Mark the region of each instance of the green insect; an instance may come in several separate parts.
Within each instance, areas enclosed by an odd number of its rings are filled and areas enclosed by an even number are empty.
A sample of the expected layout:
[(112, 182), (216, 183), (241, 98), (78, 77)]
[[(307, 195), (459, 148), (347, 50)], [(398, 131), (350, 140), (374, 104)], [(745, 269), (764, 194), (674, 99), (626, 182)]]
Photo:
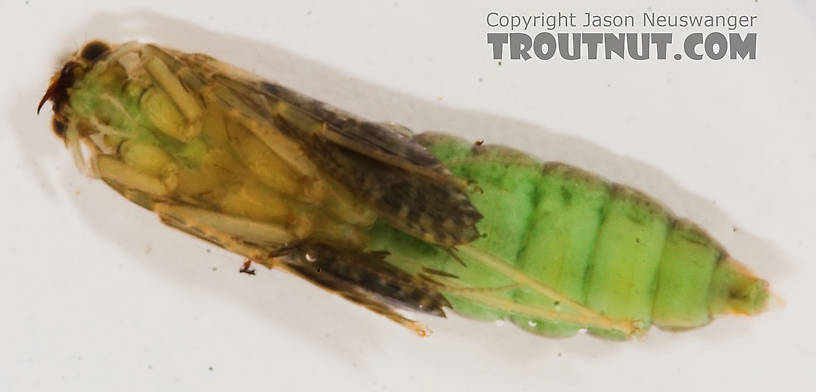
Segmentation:
[(268, 267), (285, 270), (384, 316), (424, 336), (431, 330), (399, 313), (397, 307), (444, 317), (446, 308), (482, 320), (508, 319), (525, 330), (549, 336), (568, 336), (583, 330), (606, 338), (623, 339), (644, 334), (651, 324), (674, 331), (702, 326), (718, 315), (733, 313), (752, 315), (765, 310), (772, 298), (766, 283), (736, 262), (700, 228), (675, 216), (632, 188), (613, 184), (565, 164), (542, 163), (510, 148), (468, 142), (441, 134), (413, 134), (402, 126), (369, 122), (208, 57), (135, 42), (114, 46), (92, 40), (56, 73), (37, 110), (47, 101), (53, 102), (53, 129), (63, 139), (80, 171), (102, 180), (126, 198), (157, 214), (163, 222)]

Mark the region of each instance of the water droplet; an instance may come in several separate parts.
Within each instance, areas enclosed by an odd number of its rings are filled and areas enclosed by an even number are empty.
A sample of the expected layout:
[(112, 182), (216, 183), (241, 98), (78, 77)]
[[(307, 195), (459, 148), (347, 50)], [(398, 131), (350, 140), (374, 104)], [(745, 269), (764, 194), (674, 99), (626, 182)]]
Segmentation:
[(313, 263), (317, 261), (317, 257), (313, 254), (311, 252), (307, 252), (305, 255), (305, 258), (307, 262)]

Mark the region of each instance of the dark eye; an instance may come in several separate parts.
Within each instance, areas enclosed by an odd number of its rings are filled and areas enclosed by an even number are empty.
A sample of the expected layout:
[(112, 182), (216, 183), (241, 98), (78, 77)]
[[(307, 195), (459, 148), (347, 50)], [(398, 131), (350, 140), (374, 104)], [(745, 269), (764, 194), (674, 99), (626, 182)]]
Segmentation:
[(111, 49), (107, 43), (100, 41), (91, 41), (84, 46), (80, 54), (81, 58), (89, 62), (93, 62)]
[(65, 135), (67, 127), (65, 123), (60, 120), (55, 116), (53, 117), (52, 118), (52, 128), (55, 134), (60, 137), (60, 138), (65, 139)]

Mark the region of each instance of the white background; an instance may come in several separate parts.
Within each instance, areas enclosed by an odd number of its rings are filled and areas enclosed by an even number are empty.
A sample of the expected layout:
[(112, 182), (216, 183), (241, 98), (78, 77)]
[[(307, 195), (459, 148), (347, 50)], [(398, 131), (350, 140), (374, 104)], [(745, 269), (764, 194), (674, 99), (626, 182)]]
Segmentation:
[[(301, 1), (212, 4), (196, 1), (141, 0), (128, 7), (112, 1), (0, 1), (3, 58), (0, 62), (0, 177), (3, 181), (0, 225), (0, 391), (214, 390), (476, 390), (495, 391), (514, 390), (814, 390), (814, 298), (816, 137), (814, 133), (816, 6), (810, 2), (736, 0), (670, 2), (666, 0), (605, 2), (534, 1), (513, 5), (497, 0), (444, 5), (437, 1), (323, 2)], [(675, 335), (654, 329), (644, 342), (613, 343), (586, 336), (557, 340), (538, 337), (513, 328), (452, 317), (446, 320), (420, 316), (436, 333), (423, 340), (375, 315), (278, 271), (258, 271), (257, 277), (237, 273), (242, 259), (163, 226), (149, 213), (129, 203), (101, 183), (79, 176), (62, 144), (49, 130), (49, 114), (33, 114), (50, 76), (70, 52), (92, 37), (110, 40), (144, 39), (185, 50), (205, 52), (372, 119), (400, 122), (416, 130), (434, 129), (521, 148), (545, 160), (563, 160), (643, 190), (707, 229), (739, 259), (769, 281), (787, 305), (757, 318), (723, 318), (704, 328)], [(754, 61), (566, 61), (494, 62), (486, 39), (485, 15), (491, 10), (512, 13), (583, 11), (640, 14), (650, 8), (664, 14), (758, 14), (759, 58)], [(690, 30), (674, 29), (676, 41)]]

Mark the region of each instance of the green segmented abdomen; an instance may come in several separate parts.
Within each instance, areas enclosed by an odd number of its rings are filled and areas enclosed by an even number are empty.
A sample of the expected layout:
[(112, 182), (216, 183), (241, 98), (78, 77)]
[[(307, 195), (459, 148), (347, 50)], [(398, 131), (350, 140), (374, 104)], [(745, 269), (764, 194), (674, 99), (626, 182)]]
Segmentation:
[[(460, 139), (438, 134), (424, 134), (416, 137), (456, 175), (475, 182), (478, 188), (469, 192), (472, 202), (484, 216), (478, 227), (484, 237), (469, 245), (472, 249), (497, 257), (521, 273), (608, 318), (635, 321), (645, 330), (652, 323), (667, 329), (685, 329), (705, 325), (714, 313), (754, 313), (764, 308), (769, 296), (765, 284), (732, 261), (718, 245), (693, 224), (675, 218), (665, 209), (644, 195), (627, 187), (612, 184), (580, 170), (559, 163), (541, 163), (520, 152), (499, 146), (475, 146)], [(522, 328), (548, 336), (571, 336), (583, 327), (598, 335), (613, 338), (627, 338), (628, 334), (596, 327), (592, 322), (572, 323), (535, 317), (523, 309), (569, 312), (565, 305), (461, 251), (464, 265), (439, 248), (403, 234), (383, 224), (378, 224), (370, 232), (372, 249), (387, 249), (391, 254), (388, 261), (408, 271), (437, 270), (456, 276), (455, 282), (463, 287), (483, 289), (482, 301), (453, 290), (445, 293), (456, 312), (482, 320), (509, 319)]]

